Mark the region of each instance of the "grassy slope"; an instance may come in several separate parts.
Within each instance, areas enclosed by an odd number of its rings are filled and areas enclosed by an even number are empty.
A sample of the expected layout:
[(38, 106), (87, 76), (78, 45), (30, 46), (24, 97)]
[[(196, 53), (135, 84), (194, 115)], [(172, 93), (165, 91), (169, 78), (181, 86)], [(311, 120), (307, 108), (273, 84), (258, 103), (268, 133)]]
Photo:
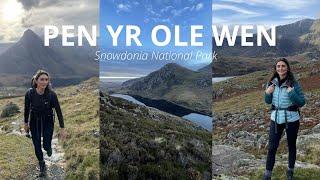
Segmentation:
[[(68, 134), (67, 139), (63, 144), (63, 148), (65, 149), (65, 157), (67, 162), (66, 179), (96, 179), (99, 175), (99, 138), (97, 134), (99, 131), (99, 109), (98, 92), (92, 92), (98, 89), (98, 78), (93, 78), (80, 85), (84, 86), (73, 86), (57, 91), (60, 98), (65, 119), (66, 130)], [(74, 92), (78, 92), (75, 95)]]
[[(320, 176), (320, 172), (319, 169), (312, 169), (314, 168), (304, 169), (296, 168), (294, 174), (294, 179), (297, 180), (307, 180), (305, 179), (312, 180), (318, 180)], [(286, 173), (287, 167), (283, 166), (276, 166), (274, 170), (273, 171), (272, 179), (275, 180), (281, 180), (286, 179)], [(251, 172), (250, 175), (250, 179), (253, 180), (261, 180), (262, 178), (263, 171), (262, 169), (257, 172)]]
[[(36, 157), (35, 157), (33, 148), (32, 141), (28, 138), (16, 135), (12, 135), (0, 134), (0, 179), (20, 179), (25, 176), (29, 169), (35, 168), (37, 163)], [(23, 119), (23, 114), (19, 113), (14, 116), (6, 118), (0, 118), (0, 126), (2, 126), (2, 131), (11, 132), (14, 127), (10, 124), (17, 119)], [(21, 110), (23, 106), (23, 98), (17, 97), (18, 98), (0, 99), (0, 105), (1, 109), (10, 102), (17, 104)]]
[[(98, 178), (99, 174), (99, 138), (93, 133), (99, 131), (99, 107), (98, 94), (93, 92), (94, 90), (98, 89), (98, 78), (93, 78), (80, 85), (56, 89), (64, 116), (67, 135), (67, 139), (62, 144), (65, 151), (65, 156), (67, 165), (66, 170), (66, 179), (91, 179)], [(4, 172), (5, 177), (9, 179), (8, 172), (17, 177), (24, 177), (24, 172), (22, 169), (32, 168), (36, 166), (36, 160), (33, 149), (32, 142), (24, 137), (18, 137), (14, 135), (5, 135), (1, 134), (0, 139), (5, 139), (4, 141), (0, 140), (0, 151), (1, 155), (0, 174)], [(23, 113), (19, 113), (13, 117), (0, 120), (0, 126), (2, 125), (6, 131), (10, 131), (12, 129), (11, 122), (17, 119), (22, 121), (23, 117)], [(24, 97), (16, 97), (18, 98), (0, 99), (0, 107), (2, 107), (9, 102), (15, 102), (20, 108), (22, 112), (23, 110)], [(11, 161), (9, 166), (7, 159), (14, 155), (19, 161)], [(2, 145), (2, 143), (7, 144), (12, 140), (14, 142), (8, 146)], [(56, 117), (56, 130), (59, 130), (57, 119)], [(7, 154), (9, 148), (12, 153)], [(18, 168), (8, 168), (12, 166)]]
[(31, 169), (36, 167), (36, 159), (34, 155), (34, 152), (31, 140), (27, 138), (16, 135), (0, 135), (0, 179), (20, 179), (26, 176)]
[[(122, 174), (124, 179), (126, 174), (133, 174), (137, 173), (137, 178), (147, 179), (147, 177), (171, 179), (183, 179), (201, 177), (201, 173), (210, 169), (210, 146), (211, 140), (210, 133), (197, 128), (191, 123), (189, 123), (177, 117), (168, 116), (168, 114), (158, 112), (153, 115), (147, 109), (117, 98), (112, 98), (112, 104), (124, 109), (109, 109), (102, 106), (101, 117), (101, 146), (102, 168), (107, 170), (102, 172), (102, 176), (112, 179), (116, 179), (121, 178), (119, 174)], [(117, 163), (113, 162), (110, 157), (112, 153), (119, 151), (124, 159)], [(188, 167), (183, 167), (178, 157), (185, 158)], [(199, 145), (195, 146), (189, 141), (199, 141)]]

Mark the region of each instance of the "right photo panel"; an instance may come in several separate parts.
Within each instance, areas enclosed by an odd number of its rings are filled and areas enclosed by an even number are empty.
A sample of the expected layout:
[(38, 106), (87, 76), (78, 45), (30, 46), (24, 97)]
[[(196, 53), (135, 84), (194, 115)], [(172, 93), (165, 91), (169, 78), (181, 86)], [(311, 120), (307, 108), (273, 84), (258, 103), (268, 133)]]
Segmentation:
[(212, 0), (212, 39), (214, 59), (212, 64), (213, 100), (212, 108), (213, 112), (212, 151), (212, 175), (214, 179), (320, 179), (320, 173), (320, 107), (320, 26), (319, 1), (307, 1), (297, 0), (293, 1), (219, 0)]

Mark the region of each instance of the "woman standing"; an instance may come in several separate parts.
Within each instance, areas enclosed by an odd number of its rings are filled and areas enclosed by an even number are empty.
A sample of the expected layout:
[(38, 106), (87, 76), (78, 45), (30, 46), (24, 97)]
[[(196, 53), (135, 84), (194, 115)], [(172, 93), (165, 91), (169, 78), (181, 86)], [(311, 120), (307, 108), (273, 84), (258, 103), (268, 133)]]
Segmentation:
[[(64, 129), (64, 123), (62, 114), (57, 96), (55, 92), (51, 90), (49, 74), (46, 71), (40, 70), (32, 77), (32, 87), (27, 92), (25, 96), (25, 104), (24, 115), (25, 131), (27, 132), (31, 131), (32, 139), (35, 151), (36, 156), (39, 162), (40, 170), (39, 176), (42, 177), (46, 175), (46, 167), (43, 155), (41, 144), (41, 137), (43, 137), (43, 147), (49, 157), (52, 155), (52, 151), (51, 144), (53, 134), (54, 126), (54, 113), (52, 109), (53, 108), (55, 109), (58, 117), (60, 128), (60, 137), (64, 138), (65, 134)], [(28, 121), (30, 114), (30, 122)]]
[(292, 180), (293, 178), (294, 167), (296, 158), (296, 141), (298, 133), (300, 116), (299, 107), (304, 106), (305, 102), (304, 94), (300, 85), (293, 75), (290, 68), (289, 62), (284, 58), (278, 59), (274, 68), (274, 72), (268, 84), (268, 86), (265, 92), (265, 102), (268, 104), (272, 104), (272, 108), (270, 128), (269, 133), (269, 146), (266, 164), (266, 169), (263, 178), (265, 180), (271, 179), (272, 171), (275, 163), (275, 159), (276, 153), (283, 131), (285, 130), (287, 135), (288, 149), (289, 152), (288, 161), (287, 179)]

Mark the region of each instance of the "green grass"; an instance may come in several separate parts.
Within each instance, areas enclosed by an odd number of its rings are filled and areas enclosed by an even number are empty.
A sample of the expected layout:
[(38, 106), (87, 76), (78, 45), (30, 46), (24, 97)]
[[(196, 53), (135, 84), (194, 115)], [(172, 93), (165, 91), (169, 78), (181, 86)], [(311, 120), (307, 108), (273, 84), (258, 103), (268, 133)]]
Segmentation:
[[(210, 159), (211, 149), (211, 136), (209, 132), (201, 130), (193, 129), (194, 127), (181, 120), (176, 117), (170, 117), (160, 114), (154, 112), (150, 113), (144, 108), (117, 98), (112, 98), (112, 102), (118, 107), (125, 109), (127, 111), (102, 107), (101, 112), (101, 156), (102, 160), (101, 168), (105, 170), (101, 173), (103, 177), (119, 179), (123, 178), (127, 179), (127, 177), (121, 177), (122, 174), (138, 174), (138, 179), (154, 178), (175, 179), (190, 177), (202, 177), (201, 172), (207, 171), (211, 169)], [(108, 165), (108, 156), (117, 149), (118, 149), (124, 159), (118, 164)], [(183, 167), (178, 161), (178, 157), (181, 152), (183, 157), (188, 157), (188, 164), (187, 168)], [(204, 147), (196, 147), (188, 143), (194, 139), (198, 139)], [(163, 117), (159, 120), (152, 116)], [(189, 172), (193, 175), (186, 176)], [(162, 139), (162, 141), (156, 141), (156, 139)], [(180, 145), (179, 149), (175, 148)], [(193, 174), (188, 171), (193, 171)]]
[(264, 92), (262, 91), (253, 91), (255, 92), (250, 92), (245, 94), (239, 95), (232, 98), (227, 99), (223, 101), (214, 102), (213, 105), (213, 112), (219, 114), (223, 114), (227, 112), (231, 113), (242, 112), (247, 109), (249, 109), (255, 111), (267, 110), (269, 107), (264, 101)]
[[(76, 86), (72, 86), (57, 90), (59, 99), (65, 120), (65, 129), (67, 134), (67, 138), (62, 144), (65, 151), (66, 167), (66, 179), (99, 179), (99, 137), (93, 134), (99, 131), (99, 107), (98, 94), (92, 92), (98, 88), (98, 80), (96, 77), (85, 82), (86, 88), (80, 89)], [(59, 130), (58, 123), (56, 124), (56, 129)], [(71, 94), (77, 92), (75, 95)]]
[[(320, 169), (306, 168), (308, 169), (295, 168), (294, 177), (295, 180), (307, 180), (305, 179), (312, 180), (318, 180), (320, 176)], [(273, 170), (272, 179), (275, 180), (281, 180), (286, 179), (286, 175), (287, 167), (285, 166), (278, 166)], [(251, 180), (261, 180), (264, 172), (263, 168), (258, 171), (255, 171), (250, 173), (249, 178)]]
[(319, 157), (320, 152), (320, 148), (319, 141), (312, 143), (307, 145), (307, 147), (305, 147), (305, 151), (306, 151), (304, 156), (300, 155), (297, 155), (297, 159), (301, 161), (310, 163), (318, 165), (320, 165), (320, 155)]
[(0, 137), (0, 179), (21, 179), (29, 173), (31, 169), (35, 168), (37, 161), (35, 156), (33, 147), (31, 139), (22, 136), (12, 135), (5, 135), (1, 134)]

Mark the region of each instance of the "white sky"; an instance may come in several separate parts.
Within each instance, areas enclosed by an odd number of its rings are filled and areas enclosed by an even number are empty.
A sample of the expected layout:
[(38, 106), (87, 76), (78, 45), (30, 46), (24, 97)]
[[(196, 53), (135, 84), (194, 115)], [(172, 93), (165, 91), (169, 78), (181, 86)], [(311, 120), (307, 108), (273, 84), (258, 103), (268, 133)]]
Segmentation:
[(94, 25), (98, 25), (99, 13), (99, 0), (0, 0), (0, 43), (10, 42), (14, 42), (18, 40), (26, 29), (31, 29), (40, 35), (44, 32), (42, 30), (45, 25), (54, 25), (58, 26), (65, 25), (84, 25), (89, 26)]

